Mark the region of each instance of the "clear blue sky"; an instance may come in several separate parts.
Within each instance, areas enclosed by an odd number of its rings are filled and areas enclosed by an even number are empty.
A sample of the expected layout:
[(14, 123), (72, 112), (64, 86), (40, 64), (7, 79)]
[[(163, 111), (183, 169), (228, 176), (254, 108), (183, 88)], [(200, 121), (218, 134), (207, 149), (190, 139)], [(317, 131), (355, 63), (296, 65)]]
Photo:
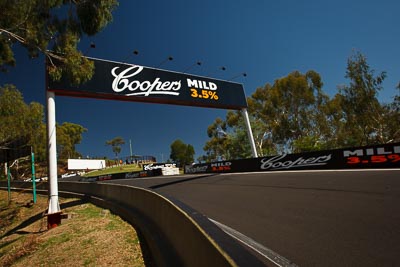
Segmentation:
[[(193, 74), (227, 80), (245, 71), (248, 77), (238, 77), (234, 81), (242, 83), (248, 96), (257, 88), (297, 70), (303, 72), (314, 70), (321, 74), (324, 84), (323, 90), (332, 97), (337, 91), (337, 86), (349, 82), (345, 79), (346, 63), (353, 50), (358, 50), (366, 56), (369, 64), (376, 72), (387, 71), (387, 78), (379, 97), (382, 102), (390, 102), (396, 93), (395, 87), (400, 81), (400, 0), (383, 0), (379, 1), (363, 0), (350, 1), (292, 0), (273, 1), (265, 0), (204, 0), (200, 1), (176, 0), (154, 0), (144, 1), (120, 0), (120, 5), (114, 13), (114, 21), (99, 34), (92, 38), (83, 39), (80, 44), (81, 51), (86, 51), (92, 41), (97, 48), (88, 50), (88, 56), (110, 60), (126, 62), (153, 67), (157, 66), (170, 55), (175, 59), (164, 64), (161, 68), (181, 72), (197, 61), (201, 61), (203, 65), (194, 67), (189, 71)], [(203, 147), (207, 139), (207, 127), (218, 117), (225, 118), (226, 110), (118, 101), (72, 98), (56, 96), (56, 118), (58, 123), (69, 122), (80, 124), (88, 129), (77, 149), (84, 156), (103, 156), (114, 157), (110, 147), (105, 146), (105, 142), (117, 136), (123, 137), (126, 142), (120, 155), (129, 156), (129, 140), (132, 140), (133, 154), (157, 156), (158, 161), (169, 159), (170, 145), (176, 138), (194, 146), (197, 157), (204, 154)], [(26, 102), (36, 101), (45, 104), (44, 66), (43, 57), (31, 62), (23, 49), (16, 49), (17, 66), (7, 74), (0, 73), (0, 84), (13, 83), (22, 91)], [(139, 50), (139, 55), (133, 55), (133, 50)], [(226, 71), (219, 70), (220, 66), (226, 66)]]

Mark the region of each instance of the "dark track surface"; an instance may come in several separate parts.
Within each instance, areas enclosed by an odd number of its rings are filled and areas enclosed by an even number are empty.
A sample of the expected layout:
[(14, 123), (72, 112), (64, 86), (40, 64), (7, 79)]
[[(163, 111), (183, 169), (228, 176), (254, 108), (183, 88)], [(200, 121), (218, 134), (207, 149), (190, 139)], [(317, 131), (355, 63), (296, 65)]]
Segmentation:
[(366, 170), (345, 172), (340, 171), (318, 172), (281, 172), (213, 175), (205, 176), (186, 176), (125, 180), (115, 180), (110, 182), (149, 188), (180, 200), (209, 217), (242, 233), (300, 266), (400, 266), (400, 170)]

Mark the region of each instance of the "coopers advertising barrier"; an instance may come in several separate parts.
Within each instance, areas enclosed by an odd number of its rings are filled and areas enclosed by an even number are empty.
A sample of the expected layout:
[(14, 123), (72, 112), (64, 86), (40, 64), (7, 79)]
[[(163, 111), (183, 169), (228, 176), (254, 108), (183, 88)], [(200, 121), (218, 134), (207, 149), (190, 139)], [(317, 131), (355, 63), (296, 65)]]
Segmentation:
[(90, 177), (83, 177), (80, 181), (91, 182), (102, 181), (120, 179), (127, 179), (140, 178), (158, 176), (162, 175), (162, 173), (161, 169), (154, 169), (150, 170), (147, 170), (131, 172), (120, 173), (108, 174), (98, 176)]
[(268, 157), (237, 160), (200, 164), (189, 165), (185, 167), (185, 173), (214, 173), (268, 171), (293, 170), (324, 169), (346, 169), (369, 168), (400, 168), (400, 143), (394, 143), (381, 145), (332, 150), (293, 154), (285, 154)]
[(72, 86), (67, 77), (63, 77), (58, 81), (48, 80), (48, 86), (47, 90), (55, 92), (59, 95), (108, 99), (181, 105), (207, 107), (239, 110), (247, 107), (246, 98), (242, 84), (237, 83), (164, 70), (97, 59), (88, 58), (94, 62), (95, 67), (95, 71), (91, 80), (79, 86)]

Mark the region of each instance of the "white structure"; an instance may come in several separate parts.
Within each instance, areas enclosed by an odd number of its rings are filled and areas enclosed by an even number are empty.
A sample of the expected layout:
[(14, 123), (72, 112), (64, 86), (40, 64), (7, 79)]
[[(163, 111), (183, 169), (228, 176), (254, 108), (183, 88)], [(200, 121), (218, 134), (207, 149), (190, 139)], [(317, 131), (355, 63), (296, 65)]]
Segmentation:
[[(241, 84), (211, 78), (135, 65), (98, 59), (90, 58), (90, 60), (96, 62), (96, 69), (101, 70), (93, 73), (91, 83), (84, 83), (79, 86), (72, 86), (66, 78), (56, 81), (46, 78), (46, 83), (48, 110), (48, 141), (50, 200), (48, 214), (60, 213), (58, 199), (57, 170), (56, 139), (55, 92), (63, 96), (88, 97), (107, 99), (122, 100), (155, 103), (230, 109), (241, 110), (245, 121), (253, 157), (258, 157), (247, 110), (247, 104), (244, 90)], [(104, 166), (82, 166), (75, 169), (92, 169), (103, 168)], [(176, 170), (165, 170), (165, 173), (176, 173)], [(46, 66), (50, 63), (46, 60)]]
[(89, 159), (68, 159), (68, 170), (94, 170), (103, 169), (107, 166), (105, 164), (105, 160)]
[(48, 157), (49, 183), (49, 198), (50, 196), (49, 203), (48, 214), (52, 214), (59, 213), (60, 209), (58, 197), (58, 192), (57, 169), (57, 162), (56, 139), (56, 125), (55, 102), (55, 93), (53, 92), (47, 91), (47, 115), (48, 121), (47, 119), (48, 142)]
[(254, 158), (257, 158), (258, 156), (257, 152), (253, 135), (252, 131), (248, 114), (247, 109), (242, 109), (242, 113), (244, 117), (245, 122), (247, 130), (248, 136), (250, 143), (252, 154)]
[(163, 167), (162, 170), (162, 175), (166, 176), (171, 175), (179, 175), (179, 168), (171, 166), (169, 167)]

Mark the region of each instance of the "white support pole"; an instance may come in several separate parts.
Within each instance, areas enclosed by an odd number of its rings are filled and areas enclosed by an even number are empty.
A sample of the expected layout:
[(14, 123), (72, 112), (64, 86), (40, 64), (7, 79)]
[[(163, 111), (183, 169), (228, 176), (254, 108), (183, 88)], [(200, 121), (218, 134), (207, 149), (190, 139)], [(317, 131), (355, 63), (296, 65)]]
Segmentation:
[(247, 128), (248, 136), (250, 143), (253, 157), (256, 158), (258, 157), (256, 148), (252, 131), (248, 114), (247, 109), (243, 108), (242, 111), (244, 117), (245, 123)]
[(132, 155), (133, 157), (132, 150), (131, 139), (129, 140), (130, 148), (130, 161), (132, 161)]
[(48, 160), (49, 176), (48, 174), (49, 182), (49, 196), (50, 198), (49, 203), (48, 214), (60, 213), (60, 208), (58, 198), (58, 192), (57, 169), (56, 132), (56, 126), (55, 103), (55, 96), (54, 92), (47, 91), (47, 117), (48, 145)]

